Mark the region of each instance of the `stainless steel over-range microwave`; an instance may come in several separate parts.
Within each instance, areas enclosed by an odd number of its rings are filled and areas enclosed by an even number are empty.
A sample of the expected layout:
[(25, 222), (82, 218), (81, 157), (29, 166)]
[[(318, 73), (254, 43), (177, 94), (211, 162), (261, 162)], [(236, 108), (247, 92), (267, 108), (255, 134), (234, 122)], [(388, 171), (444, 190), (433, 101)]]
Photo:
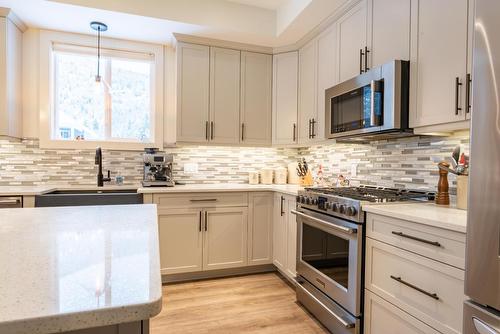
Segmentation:
[(407, 135), (412, 133), (408, 125), (409, 95), (409, 61), (394, 60), (393, 61), (372, 69), (358, 76), (334, 86), (325, 91), (325, 132), (327, 138), (374, 137), (381, 136)]

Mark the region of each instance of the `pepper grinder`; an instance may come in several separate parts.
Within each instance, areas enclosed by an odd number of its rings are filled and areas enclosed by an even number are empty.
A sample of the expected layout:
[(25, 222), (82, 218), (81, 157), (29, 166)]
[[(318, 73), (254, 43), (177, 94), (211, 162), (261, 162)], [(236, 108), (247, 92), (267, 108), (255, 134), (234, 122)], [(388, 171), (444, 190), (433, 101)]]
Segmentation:
[(449, 205), (450, 201), (449, 194), (449, 185), (447, 175), (448, 177), (448, 170), (445, 168), (449, 168), (450, 164), (445, 161), (441, 161), (438, 165), (439, 169), (439, 175), (440, 177), (438, 183), (438, 192), (435, 199), (436, 204), (441, 205)]

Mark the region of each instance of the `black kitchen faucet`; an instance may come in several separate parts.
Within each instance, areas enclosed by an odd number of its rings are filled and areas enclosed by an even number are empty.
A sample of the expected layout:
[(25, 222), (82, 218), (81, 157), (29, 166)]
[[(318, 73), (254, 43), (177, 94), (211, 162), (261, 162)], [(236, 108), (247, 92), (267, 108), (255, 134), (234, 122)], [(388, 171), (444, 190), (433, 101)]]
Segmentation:
[(110, 170), (107, 170), (107, 177), (104, 177), (102, 171), (102, 151), (100, 147), (99, 146), (96, 150), (95, 159), (95, 164), (98, 165), (97, 184), (98, 187), (103, 187), (105, 181), (106, 182), (110, 182), (111, 180), (110, 174)]

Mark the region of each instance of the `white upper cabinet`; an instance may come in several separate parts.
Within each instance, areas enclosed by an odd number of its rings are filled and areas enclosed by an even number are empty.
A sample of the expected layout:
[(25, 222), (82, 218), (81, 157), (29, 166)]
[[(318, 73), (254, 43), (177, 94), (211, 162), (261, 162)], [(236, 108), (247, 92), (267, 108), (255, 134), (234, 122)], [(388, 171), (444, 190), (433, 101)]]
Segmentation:
[(367, 46), (367, 0), (363, 0), (340, 18), (337, 22), (337, 34), (338, 38), (337, 43), (338, 59), (337, 57), (338, 82), (344, 81), (360, 74), (364, 69), (365, 58), (364, 53)]
[(297, 138), (298, 82), (298, 52), (294, 51), (285, 53), (279, 54), (273, 56), (273, 144), (284, 145), (297, 143)]
[(317, 121), (317, 77), (318, 53), (317, 40), (314, 39), (299, 50), (299, 109), (298, 134), (299, 144), (308, 143), (314, 141), (315, 134), (314, 133), (314, 126)]
[(272, 113), (271, 109), (272, 103), (272, 55), (241, 51), (241, 76), (240, 99), (240, 143), (247, 145), (270, 145), (272, 140)]
[(411, 80), (411, 97), (410, 127), (418, 127), (462, 121), (466, 120), (465, 95), (465, 82), (467, 67), (468, 46), (467, 42), (468, 30), (468, 0), (413, 0), (412, 5), (412, 13)]
[(239, 134), (240, 96), (240, 51), (235, 50), (211, 47), (210, 52), (210, 142), (221, 144), (226, 144), (237, 143), (239, 140)]
[(7, 17), (0, 17), (0, 136), (22, 137), (22, 100), (21, 96), (22, 90), (21, 84), (22, 60), (22, 31)]
[(185, 43), (177, 43), (177, 141), (183, 142), (204, 143), (208, 142), (209, 138), (209, 86), (210, 56), (209, 47), (205, 46)]
[(410, 30), (411, 0), (370, 0), (368, 14), (368, 46), (369, 54), (367, 67), (371, 68), (376, 67), (395, 59), (402, 60), (410, 60)]
[(337, 83), (336, 70), (336, 43), (337, 33), (336, 26), (332, 24), (332, 26), (319, 35), (317, 39), (318, 47), (317, 85), (316, 121), (314, 124), (314, 129), (315, 139), (319, 141), (325, 139), (325, 113), (326, 107), (325, 94), (325, 90), (333, 86)]

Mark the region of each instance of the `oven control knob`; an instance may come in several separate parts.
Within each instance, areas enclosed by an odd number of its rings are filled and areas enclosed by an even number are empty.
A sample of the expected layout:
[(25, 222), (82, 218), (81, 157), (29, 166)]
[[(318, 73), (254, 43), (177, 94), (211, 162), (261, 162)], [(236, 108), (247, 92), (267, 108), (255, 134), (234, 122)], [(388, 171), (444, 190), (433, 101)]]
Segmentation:
[(305, 203), (305, 197), (301, 195), (300, 197), (299, 195), (299, 202), (303, 204)]
[(341, 206), (340, 204), (339, 211), (342, 215), (343, 214), (346, 212), (346, 206), (342, 204)]
[(310, 198), (309, 197), (305, 197), (304, 203), (308, 205), (310, 204)]
[(357, 213), (357, 211), (355, 207), (351, 206), (350, 205), (347, 209), (347, 215), (350, 216), (355, 216)]
[(339, 208), (338, 205), (338, 203), (332, 203), (331, 206), (333, 211), (337, 212)]
[(318, 200), (316, 199), (312, 199), (311, 203), (313, 204), (311, 205), (317, 205), (318, 204)]
[(329, 202), (325, 202), (324, 206), (326, 210), (330, 209), (331, 207), (331, 203)]

